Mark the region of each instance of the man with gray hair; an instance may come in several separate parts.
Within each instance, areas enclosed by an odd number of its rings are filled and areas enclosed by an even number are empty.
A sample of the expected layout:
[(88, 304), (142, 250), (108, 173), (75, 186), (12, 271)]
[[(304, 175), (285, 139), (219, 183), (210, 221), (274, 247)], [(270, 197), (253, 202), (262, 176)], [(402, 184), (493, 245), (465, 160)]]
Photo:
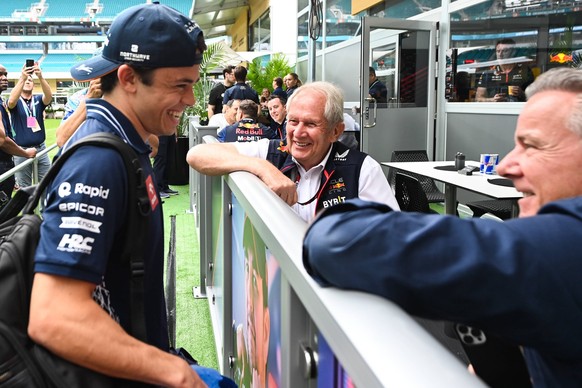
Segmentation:
[(529, 374), (534, 387), (575, 387), (582, 383), (582, 336), (577, 335), (582, 323), (582, 294), (580, 246), (582, 237), (582, 70), (559, 67), (544, 73), (526, 89), (527, 101), (518, 119), (515, 135), (515, 147), (497, 166), (498, 174), (512, 180), (515, 188), (524, 195), (519, 201), (520, 217), (502, 223), (486, 219), (463, 219), (447, 216), (394, 212), (382, 205), (361, 201), (349, 201), (322, 215), (307, 232), (304, 243), (304, 263), (308, 272), (322, 285), (365, 291), (388, 298), (415, 316), (456, 322), (478, 327), (486, 333), (522, 347)]
[(309, 222), (314, 218), (316, 211), (342, 202), (350, 198), (359, 198), (380, 202), (396, 210), (400, 209), (379, 164), (369, 156), (357, 150), (352, 150), (337, 141), (344, 129), (343, 114), (343, 95), (340, 89), (328, 82), (314, 82), (297, 89), (287, 102), (287, 136), (286, 141), (263, 139), (256, 142), (213, 144), (199, 144), (188, 152), (187, 161), (195, 170), (208, 175), (221, 175), (243, 170), (255, 174), (282, 199), (291, 206), (300, 217)]

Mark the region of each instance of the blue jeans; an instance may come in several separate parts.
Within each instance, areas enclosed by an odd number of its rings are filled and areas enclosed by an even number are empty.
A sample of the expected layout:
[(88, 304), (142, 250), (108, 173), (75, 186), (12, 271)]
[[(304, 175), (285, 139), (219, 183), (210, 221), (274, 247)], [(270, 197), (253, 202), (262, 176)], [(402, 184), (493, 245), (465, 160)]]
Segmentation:
[[(26, 187), (32, 185), (32, 171), (33, 167), (32, 164), (15, 174), (18, 185), (22, 187)], [(45, 155), (37, 159), (38, 169), (39, 181), (45, 176), (51, 165), (50, 160), (47, 153)], [(18, 156), (13, 156), (15, 165), (18, 165), (29, 159), (29, 158)], [(36, 148), (38, 153), (46, 148), (44, 143), (37, 147)]]

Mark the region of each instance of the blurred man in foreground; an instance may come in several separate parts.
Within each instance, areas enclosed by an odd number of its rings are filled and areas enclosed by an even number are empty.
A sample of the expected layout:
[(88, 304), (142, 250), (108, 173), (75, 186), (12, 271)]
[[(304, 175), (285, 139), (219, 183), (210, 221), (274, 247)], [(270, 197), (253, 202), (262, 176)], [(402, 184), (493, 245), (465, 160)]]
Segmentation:
[(454, 321), (477, 327), (508, 342), (521, 346), (534, 387), (575, 387), (582, 383), (582, 337), (576, 334), (582, 323), (582, 295), (580, 245), (582, 238), (582, 173), (582, 71), (562, 67), (542, 74), (526, 91), (528, 101), (519, 117), (515, 134), (515, 147), (498, 166), (497, 173), (512, 180), (517, 190), (524, 194), (519, 201), (520, 217), (502, 223), (485, 219), (463, 219), (447, 216), (394, 212), (382, 205), (355, 200), (322, 215), (307, 232), (304, 244), (304, 263), (307, 270), (320, 284), (370, 292), (387, 298), (400, 305), (411, 314), (425, 318)]

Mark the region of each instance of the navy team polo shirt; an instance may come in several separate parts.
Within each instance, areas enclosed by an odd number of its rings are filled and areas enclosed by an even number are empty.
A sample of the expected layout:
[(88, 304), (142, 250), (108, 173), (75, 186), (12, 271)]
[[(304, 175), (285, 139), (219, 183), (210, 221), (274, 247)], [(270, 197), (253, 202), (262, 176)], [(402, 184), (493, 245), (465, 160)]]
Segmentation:
[[(127, 201), (128, 194), (126, 170), (121, 156), (113, 149), (91, 146), (84, 146), (76, 151), (67, 161), (47, 190), (47, 205), (44, 213), (40, 240), (35, 259), (35, 272), (64, 276), (97, 284), (93, 298), (116, 320), (129, 331), (129, 270), (121, 265), (119, 260), (125, 239), (125, 224), (128, 206)], [(152, 212), (149, 222), (149, 234), (144, 238), (145, 292), (145, 314), (148, 343), (165, 350), (169, 347), (163, 283), (163, 218), (160, 197), (154, 189), (150, 198)], [(150, 151), (128, 119), (108, 102), (97, 99), (87, 101), (87, 119), (67, 143), (71, 144), (81, 138), (93, 133), (106, 132), (117, 135), (131, 145), (139, 156), (141, 164), (150, 183), (156, 186), (149, 156)]]

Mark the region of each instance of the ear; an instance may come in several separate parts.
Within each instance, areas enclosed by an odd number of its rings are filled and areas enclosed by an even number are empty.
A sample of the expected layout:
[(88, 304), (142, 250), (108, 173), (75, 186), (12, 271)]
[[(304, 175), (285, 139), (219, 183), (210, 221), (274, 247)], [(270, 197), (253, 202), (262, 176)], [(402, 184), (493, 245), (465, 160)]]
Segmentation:
[(118, 80), (119, 84), (122, 88), (128, 92), (135, 92), (137, 88), (138, 80), (138, 76), (135, 72), (129, 65), (123, 64), (118, 69)]
[(343, 134), (345, 127), (345, 125), (343, 121), (342, 121), (335, 126), (332, 131), (332, 140), (333, 142), (337, 141), (342, 134)]

